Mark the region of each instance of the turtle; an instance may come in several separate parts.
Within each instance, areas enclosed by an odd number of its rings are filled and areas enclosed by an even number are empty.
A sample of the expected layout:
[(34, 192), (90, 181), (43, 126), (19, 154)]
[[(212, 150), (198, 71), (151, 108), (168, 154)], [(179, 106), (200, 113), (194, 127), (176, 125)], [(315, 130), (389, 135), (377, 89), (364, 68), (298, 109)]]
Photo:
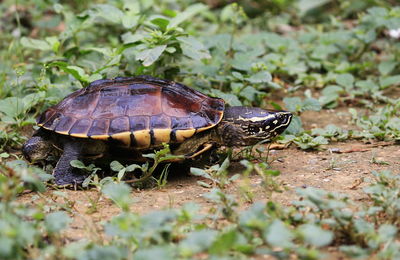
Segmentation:
[(186, 159), (193, 159), (214, 147), (222, 146), (233, 147), (253, 145), (261, 141), (268, 142), (274, 137), (282, 133), (289, 125), (293, 116), (291, 112), (280, 110), (267, 110), (256, 107), (234, 106), (226, 106), (223, 99), (206, 95), (183, 84), (168, 80), (143, 75), (134, 77), (119, 77), (112, 79), (96, 80), (87, 86), (68, 95), (62, 101), (43, 112), (37, 119), (38, 129), (22, 148), (23, 155), (29, 162), (37, 162), (46, 158), (56, 148), (62, 149), (62, 153), (53, 171), (54, 178), (57, 185), (81, 184), (86, 176), (70, 165), (70, 161), (87, 157), (100, 157), (112, 151), (119, 151), (125, 155), (135, 155), (138, 159), (142, 153), (154, 150), (166, 144), (170, 145), (172, 153)]

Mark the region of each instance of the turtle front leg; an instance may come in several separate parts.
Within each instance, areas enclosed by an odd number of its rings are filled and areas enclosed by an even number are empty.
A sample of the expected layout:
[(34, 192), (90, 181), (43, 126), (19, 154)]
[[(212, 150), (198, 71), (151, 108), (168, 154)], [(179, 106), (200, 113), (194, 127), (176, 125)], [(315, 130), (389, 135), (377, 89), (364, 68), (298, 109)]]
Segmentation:
[(74, 168), (70, 165), (70, 161), (79, 159), (83, 148), (83, 144), (79, 142), (65, 142), (64, 144), (63, 153), (56, 165), (55, 169), (53, 174), (55, 178), (55, 184), (60, 185), (81, 184), (87, 176), (79, 172), (79, 169)]

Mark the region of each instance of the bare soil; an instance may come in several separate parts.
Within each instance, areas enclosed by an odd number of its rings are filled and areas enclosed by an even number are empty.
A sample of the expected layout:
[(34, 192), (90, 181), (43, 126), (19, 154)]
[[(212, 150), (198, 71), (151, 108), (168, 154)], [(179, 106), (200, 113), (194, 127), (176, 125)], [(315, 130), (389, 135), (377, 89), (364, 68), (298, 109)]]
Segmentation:
[[(302, 151), (293, 146), (282, 150), (270, 150), (270, 156), (272, 160), (272, 168), (280, 171), (281, 175), (275, 179), (286, 188), (280, 193), (273, 193), (272, 198), (268, 198), (261, 186), (261, 177), (255, 174), (250, 177), (252, 189), (255, 195), (254, 201), (271, 199), (284, 205), (289, 205), (296, 197), (295, 189), (301, 189), (310, 186), (336, 192), (348, 194), (354, 201), (364, 201), (366, 197), (362, 190), (373, 177), (372, 171), (390, 170), (395, 173), (399, 173), (400, 165), (400, 150), (398, 145), (389, 145), (385, 143), (365, 143), (358, 140), (338, 143), (329, 144), (319, 151)], [(189, 202), (194, 202), (202, 206), (205, 212), (213, 206), (202, 196), (211, 190), (200, 186), (197, 181), (209, 182), (199, 177), (192, 176), (185, 172), (170, 172), (170, 177), (165, 187), (132, 191), (132, 197), (134, 202), (131, 208), (133, 212), (141, 214), (151, 211), (162, 209), (179, 207)], [(43, 204), (47, 198), (52, 198), (61, 203), (73, 205), (73, 217), (74, 221), (67, 233), (68, 240), (77, 240), (84, 237), (91, 236), (95, 239), (100, 234), (99, 230), (102, 222), (106, 221), (117, 215), (120, 211), (111, 201), (103, 197), (99, 196), (99, 192), (94, 189), (82, 191), (62, 190), (66, 198), (53, 196), (55, 191), (51, 190), (41, 196)], [(302, 115), (303, 124), (309, 129), (316, 127), (323, 127), (329, 124), (334, 124), (345, 129), (354, 128), (346, 114), (347, 109), (338, 109), (333, 111), (315, 112), (307, 112)], [(228, 185), (227, 192), (235, 194), (242, 203), (240, 207), (246, 207), (249, 203), (240, 198), (239, 188), (243, 183), (240, 179)], [(27, 203), (38, 203), (38, 200), (32, 200), (33, 193), (22, 196), (21, 200)], [(239, 163), (233, 163), (233, 172), (240, 172)]]

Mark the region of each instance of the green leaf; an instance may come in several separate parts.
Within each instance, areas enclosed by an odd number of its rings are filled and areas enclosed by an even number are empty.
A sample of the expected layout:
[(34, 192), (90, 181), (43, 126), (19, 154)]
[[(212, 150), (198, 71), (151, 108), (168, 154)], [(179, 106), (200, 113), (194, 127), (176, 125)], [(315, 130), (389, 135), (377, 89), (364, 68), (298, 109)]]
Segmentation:
[(382, 88), (385, 88), (394, 85), (399, 85), (400, 83), (400, 75), (396, 75), (392, 76), (380, 77), (379, 81)]
[(232, 77), (233, 76), (237, 79), (241, 80), (245, 80), (244, 79), (243, 75), (239, 72), (233, 71), (232, 73)]
[(385, 75), (389, 75), (394, 69), (397, 65), (399, 63), (393, 60), (387, 60), (389, 61), (384, 61), (379, 64), (378, 69), (381, 74), (387, 76)]
[(89, 51), (94, 51), (102, 54), (107, 57), (110, 57), (114, 56), (114, 53), (112, 49), (107, 47), (99, 48), (101, 47), (87, 47), (89, 48), (84, 48), (84, 50)]
[(93, 260), (93, 259), (112, 260), (118, 260), (126, 258), (126, 251), (122, 249), (119, 247), (112, 245), (98, 245), (94, 244), (96, 245), (91, 245), (89, 248), (84, 251), (83, 251), (81, 255), (79, 255), (78, 259)]
[(46, 42), (48, 42), (51, 47), (53, 51), (53, 52), (57, 52), (61, 43), (60, 42), (57, 37), (53, 36), (51, 37), (46, 37)]
[(285, 104), (286, 108), (290, 111), (294, 112), (301, 111), (302, 109), (302, 99), (301, 101), (300, 97), (287, 97), (283, 99), (283, 101)]
[(187, 9), (182, 12), (179, 13), (172, 19), (171, 20), (167, 27), (168, 29), (176, 27), (181, 23), (187, 20), (188, 20), (197, 14), (208, 9), (209, 8), (205, 5), (201, 3), (197, 3), (188, 7)]
[(332, 232), (330, 231), (325, 230), (316, 225), (312, 224), (305, 224), (299, 227), (299, 231), (302, 235), (302, 236), (306, 243), (316, 247), (321, 247), (329, 245), (332, 241), (334, 236)]
[(379, 90), (379, 88), (377, 84), (371, 80), (360, 80), (355, 83), (356, 86), (360, 88), (363, 92), (368, 92), (372, 93)]
[(177, 259), (173, 252), (172, 247), (164, 246), (151, 246), (153, 247), (143, 248), (139, 248), (139, 250), (135, 252), (135, 253), (132, 258), (132, 259), (139, 260), (153, 260), (158, 259), (169, 260), (173, 260)]
[(237, 95), (232, 94), (223, 92), (219, 90), (215, 89), (213, 89), (211, 90), (214, 95), (221, 98), (225, 100), (226, 103), (232, 106), (241, 106), (242, 104), (240, 100), (238, 99)]
[(68, 65), (68, 63), (60, 61), (56, 61), (49, 64), (48, 65), (52, 67), (52, 66), (56, 66), (58, 67), (67, 73), (71, 75), (76, 79), (82, 82), (89, 82), (89, 77), (81, 67), (70, 65)]
[(64, 70), (70, 74), (75, 78), (80, 81), (84, 82), (88, 82), (88, 76), (82, 68), (77, 66), (67, 66)]
[(306, 14), (311, 10), (317, 8), (326, 4), (330, 1), (328, 0), (301, 0), (297, 2), (297, 7), (299, 8), (300, 12), (300, 16), (302, 16)]
[(124, 44), (125, 44), (124, 48), (131, 46), (128, 44), (132, 43), (135, 43), (140, 41), (144, 39), (143, 38), (144, 36), (138, 33), (134, 34), (131, 33), (133, 32), (129, 32), (122, 34), (122, 36), (121, 37)]
[(46, 230), (50, 233), (57, 233), (66, 228), (67, 228), (68, 224), (72, 221), (70, 217), (64, 212), (58, 211), (59, 212), (55, 212), (48, 214), (45, 218), (44, 224), (46, 228)]
[(9, 97), (2, 100), (0, 100), (0, 112), (12, 118), (16, 118), (17, 117), (24, 112), (25, 112), (24, 104), (22, 99), (15, 97)]
[(278, 176), (280, 175), (280, 171), (279, 170), (275, 170), (267, 169), (269, 170), (266, 170), (265, 169), (264, 174), (272, 176)]
[(354, 245), (352, 246), (341, 246), (340, 245), (339, 250), (347, 255), (347, 256), (357, 258), (366, 258), (370, 256), (368, 249), (364, 249), (358, 246)]
[(111, 171), (112, 170), (118, 172), (123, 169), (125, 168), (122, 164), (117, 161), (112, 161), (110, 164)]
[(210, 59), (211, 57), (209, 51), (205, 48), (203, 44), (193, 37), (192, 36), (189, 36), (185, 37), (179, 37), (177, 38), (181, 45), (182, 50), (183, 54), (195, 60)]
[(96, 17), (100, 17), (110, 23), (117, 24), (122, 22), (122, 18), (124, 17), (124, 13), (119, 9), (112, 5), (106, 4), (97, 4), (93, 6), (94, 11), (95, 11), (93, 15)]
[(48, 51), (53, 50), (53, 46), (49, 43), (46, 41), (34, 39), (32, 38), (22, 37), (21, 39), (21, 43), (23, 47), (34, 49), (45, 51)]
[(356, 231), (361, 234), (365, 234), (366, 235), (375, 233), (375, 228), (373, 224), (373, 223), (368, 222), (362, 219), (357, 219), (355, 220), (354, 221), (354, 226)]
[(339, 95), (342, 91), (343, 93), (343, 88), (336, 85), (329, 85), (322, 90), (322, 95), (318, 100), (321, 105), (321, 106), (331, 108), (333, 108), (337, 106), (337, 100), (339, 99)]
[(103, 78), (101, 74), (96, 74), (98, 73), (90, 75), (87, 79), (87, 82), (91, 82), (102, 79)]
[(75, 168), (84, 169), (86, 169), (86, 167), (83, 162), (82, 162), (79, 160), (72, 160), (71, 162), (70, 160), (70, 165)]
[(133, 14), (127, 14), (122, 17), (122, 24), (126, 29), (130, 29), (138, 25), (138, 24), (140, 17), (139, 15)]
[(265, 40), (265, 44), (273, 50), (277, 52), (282, 52), (288, 49), (288, 48), (290, 44), (290, 40), (275, 33), (265, 33), (264, 36)]
[(378, 228), (378, 232), (381, 242), (385, 243), (396, 238), (396, 235), (398, 231), (397, 227), (393, 225), (387, 224), (383, 224)]
[(10, 156), (10, 154), (6, 152), (2, 152), (4, 153), (0, 153), (0, 158), (9, 158)]
[(164, 51), (166, 49), (167, 45), (160, 45), (153, 48), (144, 50), (138, 54), (137, 55), (137, 60), (141, 60), (143, 63), (143, 65), (147, 67), (153, 64), (161, 55)]
[(341, 74), (337, 76), (336, 81), (338, 84), (347, 88), (349, 88), (348, 89), (353, 87), (354, 79), (353, 75), (346, 73), (345, 74)]
[(84, 252), (86, 248), (89, 248), (90, 243), (88, 240), (82, 239), (81, 240), (73, 242), (71, 242), (65, 245), (62, 249), (62, 255), (65, 257), (72, 259), (76, 259), (80, 258), (78, 256)]
[(212, 178), (205, 170), (198, 168), (191, 167), (190, 169), (190, 173), (195, 176), (198, 176), (203, 177), (208, 179), (212, 179)]
[(303, 111), (305, 110), (316, 111), (320, 111), (322, 107), (321, 106), (320, 102), (317, 99), (313, 98), (306, 98), (303, 102)]
[(295, 117), (294, 115), (290, 124), (287, 129), (286, 129), (284, 133), (287, 134), (297, 135), (303, 131), (302, 124), (300, 117), (295, 115)]
[[(240, 70), (246, 71), (250, 71), (252, 66), (252, 57), (249, 57), (249, 55), (245, 53), (237, 52), (235, 54), (231, 64), (233, 68)], [(229, 44), (225, 44), (226, 46)]]
[(126, 169), (127, 172), (132, 172), (136, 170), (137, 169), (142, 169), (142, 166), (141, 166), (137, 164), (132, 164), (126, 167)]
[(118, 181), (121, 181), (125, 175), (126, 169), (127, 168), (124, 168), (122, 169), (118, 172), (117, 177)]
[(335, 95), (335, 96), (339, 94), (341, 92), (343, 92), (343, 88), (339, 86), (335, 85), (330, 85), (326, 86), (322, 91), (322, 94), (325, 96)]
[(238, 234), (237, 234), (237, 230), (233, 229), (218, 235), (214, 242), (211, 246), (209, 250), (210, 254), (220, 254), (227, 253), (234, 245), (237, 239)]
[(159, 17), (157, 18), (156, 18), (152, 20), (151, 19), (151, 23), (152, 23), (158, 26), (162, 31), (166, 31), (168, 26), (170, 22), (169, 20), (164, 18)]
[(222, 173), (227, 171), (227, 170), (230, 165), (230, 161), (229, 156), (227, 156), (221, 165), (218, 169), (217, 173), (218, 175), (222, 174)]
[(189, 257), (206, 250), (213, 244), (217, 236), (218, 232), (214, 230), (203, 229), (203, 230), (196, 231), (189, 233), (187, 237), (181, 242), (179, 243), (179, 247), (181, 254), (185, 257)]
[(57, 13), (61, 13), (64, 9), (63, 5), (56, 3), (58, 4), (54, 4), (53, 7), (54, 11)]
[(102, 187), (102, 193), (115, 202), (122, 210), (126, 212), (129, 211), (129, 206), (132, 202), (131, 197), (131, 193), (130, 195), (131, 190), (130, 186), (127, 185), (123, 183), (109, 183)]
[(240, 96), (243, 97), (249, 101), (254, 102), (261, 99), (266, 96), (266, 93), (258, 90), (255, 88), (251, 86), (248, 86), (246, 87), (239, 92)]
[(286, 226), (281, 220), (277, 219), (275, 219), (267, 229), (265, 235), (264, 235), (267, 242), (271, 245), (275, 247), (281, 247), (286, 248), (291, 247), (294, 236), (291, 230), (289, 230)]
[(271, 81), (272, 79), (272, 78), (271, 74), (267, 71), (260, 71), (255, 74), (254, 74), (248, 78), (246, 78), (246, 80), (252, 83), (267, 83)]

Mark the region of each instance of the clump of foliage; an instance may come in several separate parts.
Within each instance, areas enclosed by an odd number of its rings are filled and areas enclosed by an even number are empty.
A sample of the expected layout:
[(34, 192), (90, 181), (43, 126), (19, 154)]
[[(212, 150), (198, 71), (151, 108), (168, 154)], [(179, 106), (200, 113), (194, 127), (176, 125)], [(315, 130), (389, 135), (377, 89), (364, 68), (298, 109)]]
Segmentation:
[[(142, 216), (131, 212), (132, 199), (130, 187), (124, 183), (108, 182), (100, 187), (102, 195), (110, 199), (121, 209), (121, 213), (104, 224), (104, 230), (107, 240), (82, 240), (66, 244), (62, 237), (62, 232), (71, 221), (68, 212), (74, 212), (72, 207), (49, 201), (45, 204), (37, 202), (28, 206), (16, 200), (18, 194), (30, 189), (43, 192), (45, 188), (39, 178), (49, 178), (40, 169), (30, 167), (20, 162), (16, 162), (1, 166), (2, 171), (8, 175), (0, 177), (1, 219), (0, 224), (2, 228), (0, 254), (4, 258), (22, 259), (36, 257), (63, 257), (67, 259), (82, 259), (112, 255), (114, 259), (142, 258), (147, 259), (159, 256), (165, 259), (188, 259), (200, 255), (223, 257), (245, 258), (249, 256), (270, 255), (282, 260), (296, 254), (300, 259), (322, 259), (326, 254), (325, 247), (332, 245), (340, 245), (339, 250), (348, 256), (361, 257), (372, 255), (385, 259), (397, 258), (400, 246), (398, 242), (399, 196), (400, 178), (386, 171), (373, 173), (375, 179), (363, 190), (373, 203), (354, 203), (344, 194), (337, 194), (313, 188), (298, 189), (299, 200), (293, 202), (291, 206), (283, 206), (273, 202), (254, 202), (246, 210), (238, 210), (239, 201), (234, 195), (227, 193), (224, 187), (219, 185), (226, 177), (214, 175), (217, 186), (203, 197), (214, 205), (209, 214), (199, 214), (200, 206), (195, 204), (188, 204), (180, 208), (155, 211)], [(260, 167), (246, 162), (248, 168)], [(269, 175), (268, 169), (264, 174)]]

